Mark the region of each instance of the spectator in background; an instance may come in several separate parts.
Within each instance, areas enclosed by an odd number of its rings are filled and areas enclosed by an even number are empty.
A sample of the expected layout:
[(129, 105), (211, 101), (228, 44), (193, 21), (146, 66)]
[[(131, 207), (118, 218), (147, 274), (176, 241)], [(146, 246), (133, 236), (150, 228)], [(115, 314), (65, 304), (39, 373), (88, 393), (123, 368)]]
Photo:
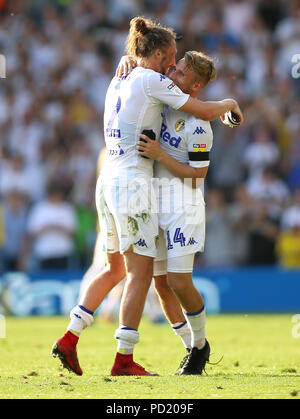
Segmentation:
[[(291, 132), (291, 138), (289, 151), (285, 153), (285, 158), (284, 160), (287, 183), (291, 190), (293, 191), (300, 188), (300, 128), (299, 113), (298, 116), (298, 121), (299, 127)], [(298, 111), (300, 112), (300, 103)]]
[(282, 230), (286, 230), (291, 229), (295, 226), (300, 226), (300, 188), (294, 192), (293, 199), (293, 201), (291, 205), (283, 211), (283, 212), (281, 220), (281, 226)]
[(76, 216), (72, 205), (65, 199), (65, 190), (57, 183), (53, 182), (48, 185), (46, 200), (38, 203), (32, 208), (29, 214), (27, 229), (27, 240), (23, 250), (23, 261), (27, 260), (31, 251), (34, 259), (38, 264), (38, 267), (42, 269), (66, 269), (70, 266), (70, 262), (73, 252), (73, 239), (76, 229)]
[(0, 194), (3, 196), (13, 191), (18, 191), (24, 195), (29, 202), (38, 201), (44, 197), (44, 185), (45, 181), (44, 174), (44, 166), (32, 164), (27, 164), (21, 154), (15, 153), (17, 154), (11, 154), (2, 162), (0, 170)]
[(9, 142), (9, 146), (12, 153), (18, 153), (22, 155), (26, 164), (36, 164), (40, 162), (42, 145), (45, 133), (43, 128), (43, 124), (40, 118), (40, 108), (39, 110), (36, 103), (30, 107), (24, 115), (21, 121), (13, 125), (10, 135)]
[[(284, 79), (287, 73), (291, 75), (293, 65), (292, 58), (294, 55), (299, 54), (300, 48), (300, 5), (298, 0), (291, 0), (287, 8), (288, 14), (285, 19), (281, 20), (276, 27), (274, 37), (278, 46), (275, 61), (275, 66), (278, 77)], [(292, 96), (299, 100), (300, 94), (299, 84), (296, 78), (290, 77), (290, 79), (292, 90)]]
[(231, 221), (231, 226), (234, 237), (233, 244), (234, 264), (238, 266), (241, 265), (245, 265), (248, 263), (249, 247), (249, 223), (251, 222), (253, 207), (253, 202), (249, 195), (248, 196), (246, 185), (243, 183), (236, 188), (234, 192), (234, 197), (233, 201), (228, 208)]
[(253, 212), (249, 222), (249, 256), (248, 263), (251, 265), (273, 265), (277, 262), (276, 249), (276, 244), (279, 228), (278, 218), (270, 215), (269, 208), (266, 202), (257, 199), (253, 207)]
[(254, 141), (249, 143), (246, 147), (244, 153), (244, 163), (246, 167), (250, 180), (256, 176), (260, 176), (262, 171), (267, 167), (273, 166), (274, 168), (279, 162), (279, 151), (278, 147), (274, 141), (272, 141), (271, 134), (270, 130), (262, 123), (256, 127), (254, 137)]
[(282, 216), (281, 223), (281, 228), (277, 242), (276, 248), (280, 266), (287, 268), (300, 268), (300, 189), (297, 189), (294, 193), (293, 200), (292, 204), (284, 211)]
[(224, 45), (230, 45), (236, 47), (240, 44), (237, 36), (229, 30), (225, 30), (223, 24), (221, 15), (218, 13), (214, 13), (209, 16), (206, 25), (206, 30), (203, 34), (201, 39), (203, 43), (205, 50), (209, 52), (217, 50), (221, 50)]
[(284, 6), (285, 4), (279, 0), (259, 0), (257, 6), (257, 12), (262, 19), (266, 26), (266, 28), (273, 32), (280, 21), (284, 18), (285, 14)]
[(205, 250), (203, 254), (203, 261), (206, 266), (232, 266), (234, 259), (234, 254), (233, 250), (234, 238), (231, 227), (231, 221), (223, 191), (220, 189), (211, 189), (207, 195), (207, 203), (209, 208), (207, 212), (206, 221), (206, 239)]
[(77, 205), (89, 207), (94, 197), (93, 185), (96, 172), (96, 162), (92, 155), (88, 143), (80, 136), (74, 137), (71, 149), (71, 155), (68, 156), (68, 168), (73, 182), (72, 197), (72, 201)]
[[(286, 185), (278, 175), (276, 169), (271, 167), (266, 167), (261, 174), (249, 179), (247, 183), (247, 191), (250, 197), (255, 201), (260, 202), (264, 202), (267, 210), (270, 216), (279, 220), (283, 207), (287, 204), (290, 197), (290, 193)], [(257, 205), (258, 215), (261, 213), (261, 208)]]
[(218, 189), (222, 189), (225, 193), (225, 197), (228, 202), (232, 200), (235, 188), (244, 180), (244, 168), (241, 156), (243, 155), (246, 144), (246, 139), (243, 135), (243, 133), (239, 134), (233, 130), (228, 130), (224, 132), (223, 127), (218, 126), (214, 131), (214, 146), (211, 152), (211, 174), (209, 171), (209, 180), (212, 186)]
[(279, 261), (279, 265), (284, 268), (293, 269), (300, 269), (300, 222), (295, 222), (291, 228), (284, 230), (280, 231), (278, 239), (276, 245), (276, 249)]
[(19, 269), (19, 259), (26, 232), (27, 216), (28, 208), (26, 196), (25, 196), (19, 191), (11, 190), (5, 197), (3, 201), (3, 212), (4, 226), (6, 234), (6, 239), (3, 248), (4, 271), (15, 271)]
[(1, 199), (0, 202), (0, 273), (2, 273), (4, 267), (3, 258), (3, 246), (5, 242), (5, 231), (4, 224), (3, 209)]
[(223, 10), (224, 16), (224, 28), (239, 37), (246, 31), (247, 31), (255, 11), (255, 3), (247, 0), (230, 0), (225, 2)]
[(3, 197), (13, 191), (17, 191), (22, 194), (26, 196), (28, 200), (31, 198), (31, 193), (30, 188), (31, 186), (25, 166), (24, 160), (22, 156), (18, 154), (14, 154), (12, 155), (8, 155), (7, 158), (2, 160), (0, 170), (0, 193)]

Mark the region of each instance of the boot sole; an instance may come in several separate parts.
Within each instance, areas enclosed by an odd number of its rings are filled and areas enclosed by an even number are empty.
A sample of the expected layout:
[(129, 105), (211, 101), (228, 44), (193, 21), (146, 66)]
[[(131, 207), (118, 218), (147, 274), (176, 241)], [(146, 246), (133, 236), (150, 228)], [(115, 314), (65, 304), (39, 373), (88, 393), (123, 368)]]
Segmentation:
[(115, 371), (111, 371), (111, 375), (114, 376), (158, 376), (158, 374), (152, 373), (141, 374), (137, 374), (127, 373), (121, 370), (113, 370)]
[(83, 374), (78, 372), (70, 366), (66, 360), (65, 356), (64, 356), (63, 352), (60, 351), (57, 344), (55, 343), (52, 348), (51, 353), (54, 358), (58, 357), (61, 362), (64, 369), (65, 368), (71, 372), (75, 373), (76, 375), (80, 376)]

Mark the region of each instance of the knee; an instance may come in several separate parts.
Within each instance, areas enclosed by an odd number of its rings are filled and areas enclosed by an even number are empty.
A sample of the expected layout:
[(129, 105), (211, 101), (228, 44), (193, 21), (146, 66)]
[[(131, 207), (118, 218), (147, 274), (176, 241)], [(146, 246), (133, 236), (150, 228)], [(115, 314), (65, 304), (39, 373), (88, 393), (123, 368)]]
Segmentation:
[(183, 278), (173, 277), (168, 277), (167, 282), (168, 285), (174, 292), (179, 293), (185, 289), (187, 285), (186, 282)]
[(122, 265), (115, 265), (111, 264), (110, 266), (109, 264), (110, 279), (113, 284), (116, 285), (126, 277), (126, 270), (124, 266)]
[(143, 267), (136, 266), (132, 266), (128, 269), (127, 274), (127, 278), (131, 281), (143, 283), (150, 285), (153, 277), (153, 266), (148, 264), (149, 265), (141, 266)]

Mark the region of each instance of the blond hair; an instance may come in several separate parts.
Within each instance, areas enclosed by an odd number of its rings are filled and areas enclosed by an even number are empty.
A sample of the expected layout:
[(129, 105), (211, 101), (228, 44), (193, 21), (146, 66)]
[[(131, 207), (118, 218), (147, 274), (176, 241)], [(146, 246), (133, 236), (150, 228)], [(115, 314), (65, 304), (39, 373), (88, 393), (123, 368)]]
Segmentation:
[(163, 27), (158, 23), (156, 23), (150, 19), (142, 17), (135, 17), (130, 22), (130, 28), (126, 48), (127, 54), (137, 58), (147, 58), (157, 49), (161, 49), (163, 50), (169, 47), (176, 39), (176, 35), (172, 28)]
[(200, 80), (205, 86), (211, 81), (215, 80), (217, 75), (213, 59), (201, 52), (193, 51), (186, 52), (184, 57), (186, 65), (194, 71), (196, 78)]

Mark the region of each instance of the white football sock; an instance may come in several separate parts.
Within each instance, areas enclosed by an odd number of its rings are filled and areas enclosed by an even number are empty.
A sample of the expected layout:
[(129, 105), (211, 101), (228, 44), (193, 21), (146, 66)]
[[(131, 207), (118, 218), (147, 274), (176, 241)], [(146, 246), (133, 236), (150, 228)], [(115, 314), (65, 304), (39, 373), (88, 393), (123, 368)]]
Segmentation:
[(118, 340), (117, 351), (119, 353), (125, 355), (133, 354), (135, 344), (139, 342), (139, 333), (137, 330), (127, 327), (123, 325), (120, 325), (118, 329), (116, 331), (114, 337)]
[(185, 320), (185, 322), (178, 322), (174, 324), (171, 324), (173, 330), (176, 335), (180, 337), (186, 349), (190, 349), (192, 348), (191, 343), (191, 332), (189, 328), (188, 324)]
[(192, 336), (191, 343), (192, 348), (197, 347), (198, 349), (202, 349), (205, 345), (206, 331), (205, 325), (206, 327), (206, 310), (204, 305), (200, 310), (194, 313), (184, 313), (190, 328)]
[(92, 324), (94, 320), (93, 313), (82, 306), (77, 305), (71, 310), (70, 315), (71, 320), (67, 328), (67, 330), (68, 330), (74, 334), (79, 337), (83, 329), (84, 329)]

